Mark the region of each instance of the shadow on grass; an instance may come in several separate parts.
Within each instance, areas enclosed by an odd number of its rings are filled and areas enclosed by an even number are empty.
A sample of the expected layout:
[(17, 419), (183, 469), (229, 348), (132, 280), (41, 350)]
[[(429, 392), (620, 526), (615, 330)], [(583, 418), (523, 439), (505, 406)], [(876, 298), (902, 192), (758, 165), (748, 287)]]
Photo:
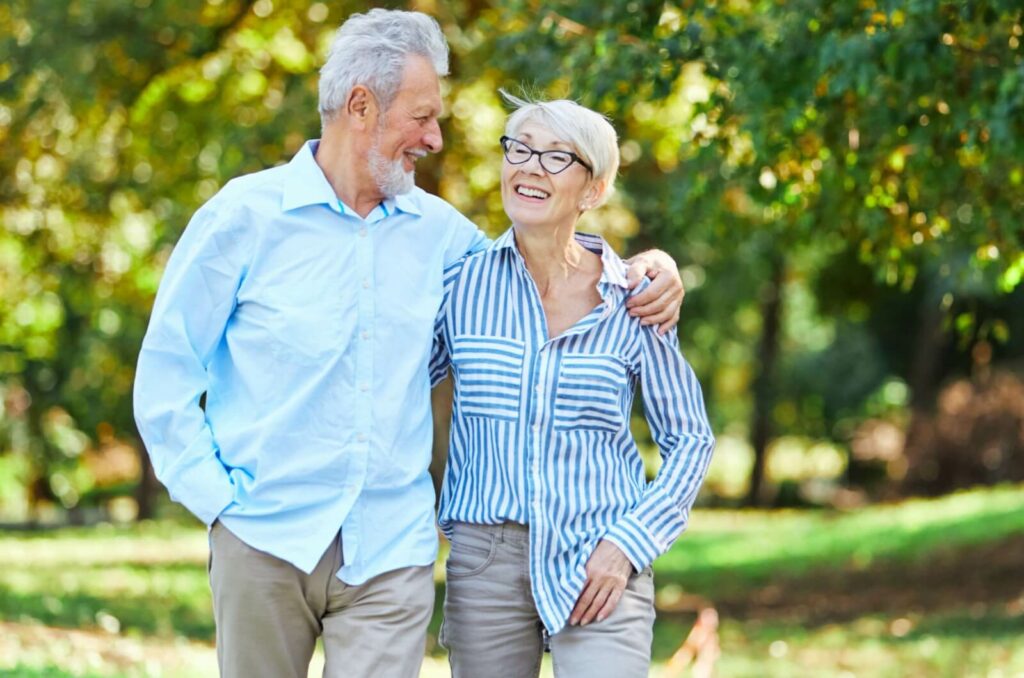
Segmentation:
[(45, 595), (16, 592), (0, 586), (0, 613), (5, 621), (20, 622), (28, 618), (50, 626), (83, 629), (97, 628), (107, 614), (117, 620), (121, 633), (130, 634), (134, 633), (165, 638), (185, 637), (191, 639), (212, 642), (214, 635), (212, 613), (206, 600), (202, 606), (150, 594), (139, 596), (119, 594), (106, 597), (79, 592), (57, 592)]

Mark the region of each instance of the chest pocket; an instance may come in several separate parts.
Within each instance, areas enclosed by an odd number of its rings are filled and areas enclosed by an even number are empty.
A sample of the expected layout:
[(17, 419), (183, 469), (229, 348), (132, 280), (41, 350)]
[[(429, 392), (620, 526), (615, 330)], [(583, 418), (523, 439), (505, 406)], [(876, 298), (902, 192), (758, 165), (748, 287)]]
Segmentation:
[(524, 343), (518, 340), (500, 337), (473, 335), (464, 335), (453, 338), (451, 354), (456, 380), (456, 406), (465, 417), (485, 417), (513, 421), (518, 419), (524, 355)]
[(622, 399), (630, 382), (625, 365), (620, 359), (612, 355), (598, 354), (566, 354), (562, 357), (556, 393), (554, 428), (562, 430), (579, 429), (619, 432), (626, 428), (626, 422), (622, 410)]

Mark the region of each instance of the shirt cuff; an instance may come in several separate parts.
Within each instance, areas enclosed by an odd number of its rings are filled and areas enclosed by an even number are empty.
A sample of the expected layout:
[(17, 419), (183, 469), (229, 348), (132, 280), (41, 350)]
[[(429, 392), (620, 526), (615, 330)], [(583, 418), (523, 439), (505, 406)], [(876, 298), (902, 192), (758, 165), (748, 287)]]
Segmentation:
[(173, 500), (182, 504), (206, 525), (210, 527), (217, 518), (234, 500), (234, 485), (227, 471), (212, 449), (206, 455), (196, 457), (186, 454), (182, 456), (188, 461), (169, 472), (165, 483)]
[(624, 553), (638, 573), (651, 564), (665, 549), (650, 531), (632, 515), (627, 515), (614, 524), (604, 538), (614, 544)]

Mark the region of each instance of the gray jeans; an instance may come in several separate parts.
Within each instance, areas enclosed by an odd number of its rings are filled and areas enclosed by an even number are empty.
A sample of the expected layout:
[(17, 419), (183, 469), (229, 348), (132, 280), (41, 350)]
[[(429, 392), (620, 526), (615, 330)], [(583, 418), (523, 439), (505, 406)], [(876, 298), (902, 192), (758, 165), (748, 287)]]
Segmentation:
[[(481, 678), (500, 675), (504, 678), (537, 678), (544, 648), (543, 627), (536, 611), (530, 585), (528, 528), (510, 523), (496, 526), (460, 524), (454, 526), (447, 566), (447, 584), (441, 642), (448, 649), (453, 678)], [(648, 675), (655, 613), (653, 574), (647, 567), (643, 572), (632, 576), (618, 605), (607, 619), (584, 626), (567, 626), (548, 639), (556, 678), (641, 678)]]
[(217, 521), (211, 529), (210, 583), (213, 595), (218, 660), (221, 676), (244, 678), (306, 678), (317, 636), (322, 635), (325, 654), (324, 676), (359, 678), (414, 678), (419, 675), (425, 649), (426, 633), (434, 602), (434, 586), (431, 566), (405, 568), (385, 573), (357, 586), (347, 585), (335, 576), (341, 565), (340, 541), (337, 537), (309, 576), (289, 563), (248, 546)]

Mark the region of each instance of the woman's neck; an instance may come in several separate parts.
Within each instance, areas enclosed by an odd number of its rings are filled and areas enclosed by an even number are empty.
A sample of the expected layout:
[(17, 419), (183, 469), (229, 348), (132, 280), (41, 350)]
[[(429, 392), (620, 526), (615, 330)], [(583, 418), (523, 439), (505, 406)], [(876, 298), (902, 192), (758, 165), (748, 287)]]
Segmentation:
[(516, 245), (539, 291), (542, 296), (568, 282), (577, 274), (587, 272), (592, 268), (592, 255), (575, 240), (572, 224), (565, 228), (543, 229), (513, 225)]

